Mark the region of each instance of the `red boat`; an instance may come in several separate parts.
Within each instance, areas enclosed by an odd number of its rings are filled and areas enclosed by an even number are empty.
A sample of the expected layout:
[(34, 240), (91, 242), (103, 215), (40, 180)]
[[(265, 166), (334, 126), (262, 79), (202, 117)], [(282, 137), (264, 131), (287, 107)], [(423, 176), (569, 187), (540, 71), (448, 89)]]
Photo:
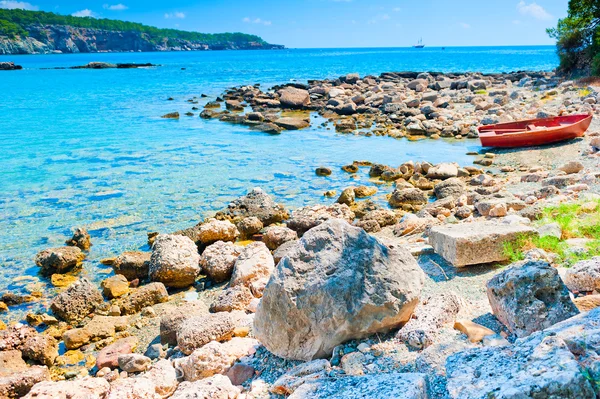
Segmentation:
[(480, 140), (483, 147), (497, 147), (508, 148), (534, 146), (554, 143), (583, 136), (589, 127), (592, 120), (592, 114), (581, 114), (575, 115), (561, 116), (549, 118), (536, 119), (482, 126), (478, 128)]

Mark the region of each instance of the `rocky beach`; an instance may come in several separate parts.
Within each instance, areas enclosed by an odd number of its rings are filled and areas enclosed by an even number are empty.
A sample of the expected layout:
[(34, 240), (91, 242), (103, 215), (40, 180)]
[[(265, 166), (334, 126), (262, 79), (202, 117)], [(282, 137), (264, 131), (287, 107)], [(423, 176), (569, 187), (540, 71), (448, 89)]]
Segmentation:
[[(402, 398), (406, 399), (599, 398), (600, 296), (600, 127), (596, 119), (584, 138), (544, 147), (473, 152), (471, 165), (405, 159), (393, 165), (374, 159), (350, 159), (336, 166), (313, 165), (315, 183), (342, 175), (349, 183), (341, 190), (327, 189), (309, 205), (298, 207), (276, 201), (269, 191), (257, 186), (196, 224), (177, 231), (147, 231), (148, 251), (128, 250), (100, 260), (103, 272), (100, 285), (81, 275), (81, 266), (93, 245), (104, 245), (81, 226), (71, 226), (74, 234), (60, 238), (66, 245), (44, 249), (31, 260), (39, 269), (38, 285), (27, 294), (0, 292), (0, 385), (0, 397), (15, 398), (295, 398)], [(188, 116), (243, 126), (275, 140), (282, 135), (298, 134), (315, 125), (331, 135), (384, 136), (400, 140), (426, 140), (432, 148), (446, 140), (478, 142), (478, 125), (572, 114), (599, 114), (600, 87), (545, 72), (500, 73), (389, 72), (376, 75), (347, 74), (336, 79), (312, 80), (273, 86), (251, 85), (233, 87), (216, 96), (190, 97), (184, 105), (166, 102), (165, 120)], [(37, 310), (23, 315), (20, 305), (35, 302)], [(57, 290), (56, 296), (43, 288), (49, 284)]]

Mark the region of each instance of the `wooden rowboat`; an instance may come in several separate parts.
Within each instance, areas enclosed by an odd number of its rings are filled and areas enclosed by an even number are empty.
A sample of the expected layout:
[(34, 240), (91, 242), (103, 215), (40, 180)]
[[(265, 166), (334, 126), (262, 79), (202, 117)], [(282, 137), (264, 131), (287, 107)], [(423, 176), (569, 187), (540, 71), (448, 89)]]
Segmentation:
[(497, 147), (508, 148), (534, 146), (554, 143), (583, 136), (589, 127), (592, 120), (592, 114), (581, 114), (575, 115), (561, 116), (549, 118), (536, 119), (482, 126), (478, 128), (480, 140), (483, 147)]

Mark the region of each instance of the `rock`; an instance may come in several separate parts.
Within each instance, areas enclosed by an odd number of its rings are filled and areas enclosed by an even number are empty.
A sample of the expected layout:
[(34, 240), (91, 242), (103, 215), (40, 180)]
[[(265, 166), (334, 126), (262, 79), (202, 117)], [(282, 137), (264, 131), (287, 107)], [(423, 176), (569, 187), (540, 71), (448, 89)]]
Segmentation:
[(560, 170), (566, 173), (567, 174), (573, 174), (581, 172), (584, 168), (584, 166), (581, 162), (577, 161), (569, 161), (558, 168), (558, 170)]
[(124, 275), (117, 274), (114, 276), (112, 276), (102, 281), (101, 286), (103, 290), (103, 294), (109, 299), (117, 298), (123, 296), (129, 292), (129, 283)]
[(55, 381), (57, 382), (46, 381), (36, 384), (24, 398), (27, 399), (91, 399), (105, 399), (110, 389), (109, 383), (103, 378), (84, 377), (84, 378), (65, 381)]
[(172, 399), (229, 399), (239, 397), (240, 389), (232, 385), (228, 377), (218, 374), (205, 379), (200, 380), (193, 382), (186, 381), (181, 383), (171, 398)]
[(310, 122), (308, 119), (297, 117), (282, 117), (275, 120), (274, 124), (286, 130), (298, 130), (306, 128), (310, 126)]
[(406, 189), (395, 189), (391, 195), (388, 201), (391, 207), (396, 208), (419, 209), (423, 206), (428, 203), (428, 198), (426, 194), (422, 191), (416, 188), (408, 188)]
[(180, 117), (180, 116), (179, 112), (171, 112), (173, 113), (168, 113), (162, 116), (161, 117), (161, 118), (168, 119), (179, 119)]
[(134, 336), (124, 338), (120, 339), (100, 350), (96, 358), (96, 367), (99, 369), (106, 367), (113, 369), (119, 367), (118, 359), (120, 355), (132, 353), (138, 343), (138, 339)]
[(342, 399), (346, 398), (361, 399), (386, 399), (390, 398), (407, 399), (428, 399), (427, 386), (427, 376), (424, 374), (410, 373), (383, 373), (379, 374), (372, 374), (361, 376), (351, 376), (339, 378), (326, 378), (308, 382), (300, 386), (288, 399)]
[(485, 327), (466, 319), (464, 320), (457, 320), (454, 324), (454, 329), (459, 331), (466, 335), (470, 342), (475, 343), (480, 342), (487, 336), (495, 335), (495, 332)]
[(562, 235), (562, 230), (559, 224), (557, 223), (550, 223), (541, 226), (537, 229), (538, 235), (541, 237), (549, 237), (547, 236), (558, 238), (556, 239), (561, 239)]
[(203, 252), (200, 259), (200, 264), (203, 273), (204, 273), (215, 282), (222, 282), (228, 280), (231, 276), (236, 261), (242, 250), (242, 248), (230, 242), (217, 241), (217, 242), (208, 246)]
[[(149, 275), (151, 280), (163, 283), (166, 287), (181, 288), (192, 285), (200, 272), (200, 257), (195, 243), (187, 237), (178, 235), (165, 235), (161, 234), (156, 239), (154, 243), (149, 268)], [(235, 227), (230, 222), (218, 222), (221, 223), (227, 223)]]
[(353, 186), (348, 188), (344, 189), (339, 197), (336, 202), (341, 204), (345, 204), (349, 206), (353, 205), (355, 201), (355, 194)]
[(215, 217), (221, 220), (225, 219), (230, 220), (235, 223), (244, 218), (252, 216), (259, 218), (265, 227), (274, 223), (279, 223), (289, 218), (289, 215), (283, 206), (275, 203), (271, 197), (259, 188), (254, 188), (245, 196), (239, 198), (230, 203), (227, 209), (218, 213)]
[(138, 373), (146, 370), (150, 368), (151, 363), (151, 359), (145, 356), (139, 354), (135, 354), (123, 354), (118, 356), (118, 364), (120, 369), (129, 373)]
[(319, 359), (299, 364), (293, 367), (275, 381), (272, 385), (271, 392), (275, 394), (284, 395), (290, 395), (300, 386), (307, 382), (321, 378), (327, 377), (327, 372), (330, 370), (331, 366), (329, 361), (324, 359)]
[(270, 250), (274, 250), (286, 242), (298, 239), (298, 235), (295, 231), (283, 226), (269, 226), (265, 231), (262, 239), (265, 244)]
[(0, 62), (0, 70), (20, 70), (24, 68), (20, 65), (16, 65), (14, 62)]
[(394, 235), (399, 236), (414, 234), (418, 234), (422, 233), (432, 226), (441, 223), (437, 218), (429, 217), (425, 217), (421, 218), (413, 214), (408, 214), (401, 219), (399, 223), (394, 226)]
[(439, 340), (440, 328), (449, 323), (454, 323), (456, 317), (462, 306), (462, 300), (456, 295), (451, 293), (449, 294), (440, 294), (431, 296), (425, 300), (415, 310), (413, 317), (397, 333), (396, 337), (412, 348), (422, 350)]
[(116, 274), (124, 275), (129, 282), (136, 279), (144, 280), (148, 278), (151, 253), (143, 252), (131, 251), (133, 252), (124, 252), (116, 258), (112, 266)]
[(563, 189), (569, 186), (573, 185), (577, 183), (581, 180), (582, 176), (575, 174), (569, 175), (560, 175), (552, 177), (547, 178), (542, 180), (542, 186), (544, 187), (553, 186), (559, 189)]
[(373, 195), (377, 193), (377, 188), (373, 187), (363, 186), (353, 187), (354, 193), (356, 198), (365, 198)]
[(106, 398), (107, 399), (162, 399), (162, 397), (156, 393), (154, 383), (149, 379), (141, 377), (137, 378), (119, 378), (111, 382), (110, 392)]
[(192, 302), (183, 302), (180, 306), (172, 308), (169, 312), (161, 317), (160, 324), (160, 340), (162, 344), (167, 344), (170, 346), (177, 346), (177, 332), (183, 322), (192, 317), (206, 314), (208, 311), (206, 304), (202, 301), (194, 301)]
[[(332, 219), (307, 232), (294, 248), (281, 260), (266, 289), (257, 311), (254, 322), (254, 334), (268, 350), (280, 357), (303, 360), (308, 360), (329, 355), (335, 346), (345, 341), (392, 329), (407, 321), (417, 303), (424, 280), (424, 275), (409, 252), (396, 247), (388, 248), (362, 230), (351, 226), (343, 220)], [(345, 257), (339, 254), (353, 254)]]
[(503, 245), (522, 236), (535, 234), (535, 230), (528, 226), (517, 224), (500, 224), (489, 222), (475, 222), (471, 223), (437, 226), (431, 228), (429, 236), (429, 243), (433, 246), (434, 251), (454, 266), (458, 267), (502, 261), (509, 259), (504, 252)]
[(446, 180), (435, 185), (434, 190), (435, 197), (439, 199), (449, 198), (453, 198), (457, 199), (463, 195), (466, 191), (465, 185), (462, 181), (457, 178), (450, 178)]
[(226, 376), (230, 379), (232, 384), (236, 386), (240, 386), (241, 385), (248, 380), (254, 377), (255, 371), (254, 367), (240, 363), (235, 364), (227, 371)]
[(333, 204), (329, 206), (321, 205), (309, 206), (297, 209), (293, 212), (291, 217), (287, 223), (288, 227), (297, 232), (299, 236), (311, 229), (330, 219), (343, 219), (350, 223), (354, 220), (355, 215), (346, 204)]
[(245, 310), (254, 298), (254, 297), (250, 289), (243, 285), (237, 285), (237, 286), (228, 288), (220, 292), (217, 299), (210, 305), (210, 311), (214, 313), (223, 312), (230, 312), (234, 310)]
[(149, 379), (154, 383), (155, 392), (162, 398), (165, 399), (169, 397), (174, 393), (178, 386), (177, 373), (170, 360), (162, 359), (152, 365), (149, 370), (142, 374), (142, 377)]
[(566, 269), (564, 280), (564, 282), (570, 291), (577, 292), (596, 291), (600, 290), (600, 257), (594, 257), (594, 258), (577, 262), (570, 268)]
[(458, 167), (454, 164), (446, 163), (442, 163), (435, 166), (430, 167), (426, 174), (427, 178), (432, 179), (439, 179), (443, 180), (455, 177), (457, 177), (458, 173)]
[(166, 302), (169, 298), (168, 293), (164, 284), (159, 282), (155, 282), (140, 287), (135, 290), (129, 295), (123, 299), (120, 305), (122, 313), (126, 315), (136, 313), (145, 307), (154, 305), (154, 304)]
[(70, 323), (76, 323), (82, 320), (98, 306), (103, 302), (102, 296), (98, 289), (88, 280), (84, 278), (80, 278), (79, 280), (71, 285), (64, 291), (56, 296), (52, 301), (50, 307), (55, 316)]
[(48, 335), (36, 335), (28, 338), (23, 342), (22, 355), (26, 358), (46, 366), (50, 367), (53, 365), (54, 361), (58, 355), (58, 342), (52, 337)]
[(264, 227), (262, 221), (256, 217), (248, 217), (243, 219), (236, 225), (240, 234), (240, 239), (249, 239), (254, 235), (260, 232)]
[(235, 337), (231, 341), (220, 343), (216, 341), (212, 341), (200, 348), (195, 350), (187, 357), (180, 359), (175, 362), (175, 367), (182, 372), (183, 378), (187, 381), (194, 381), (212, 376), (216, 374), (225, 374), (234, 363), (239, 359), (243, 357), (254, 353), (259, 344), (255, 339)]
[(49, 275), (55, 273), (64, 273), (80, 265), (85, 257), (85, 255), (80, 248), (71, 246), (63, 247), (47, 249), (42, 251), (36, 255), (35, 263), (41, 268), (41, 272), (45, 275)]
[(0, 333), (0, 351), (4, 351), (17, 350), (21, 351), (23, 349), (23, 345), (26, 340), (32, 337), (34, 337), (38, 334), (35, 329), (26, 325), (19, 324), (15, 324), (7, 329), (1, 330)]
[(273, 252), (273, 256), (275, 265), (277, 265), (281, 259), (282, 258), (293, 248), (298, 240), (294, 240), (292, 241), (288, 241), (283, 244), (274, 251)]
[(50, 374), (47, 367), (43, 366), (34, 366), (28, 367), (22, 358), (19, 350), (8, 350), (4, 351), (0, 351), (0, 397), (10, 399), (20, 398), (26, 395), (34, 385), (42, 381), (50, 380)]
[(275, 266), (273, 258), (269, 250), (265, 244), (261, 242), (254, 242), (245, 246), (235, 263), (229, 286), (234, 287), (238, 285), (244, 285), (249, 288), (255, 297), (261, 297), (265, 286)]
[(315, 174), (318, 176), (329, 176), (333, 173), (332, 172), (330, 168), (322, 167), (318, 167), (317, 169), (316, 167)]
[(76, 246), (82, 250), (88, 250), (91, 246), (91, 239), (89, 234), (86, 229), (82, 228), (76, 228), (72, 237), (72, 238), (66, 241), (66, 245), (72, 246)]
[(280, 96), (279, 100), (283, 108), (289, 108), (300, 109), (310, 104), (310, 96), (307, 90), (300, 89), (292, 87), (287, 87), (284, 89), (280, 90), (279, 95)]
[(340, 361), (340, 365), (345, 374), (349, 376), (356, 376), (365, 374), (365, 370), (364, 366), (367, 362), (367, 358), (363, 353), (359, 352), (352, 352), (343, 356)]
[(245, 314), (241, 312), (221, 312), (217, 313), (211, 313), (188, 318), (185, 322), (181, 323), (177, 332), (177, 344), (182, 352), (187, 355), (191, 354), (194, 350), (202, 347), (211, 341), (225, 341), (230, 340), (233, 336), (233, 332), (243, 318)]
[(199, 240), (206, 245), (219, 241), (229, 241), (233, 242), (238, 238), (240, 234), (235, 225), (229, 221), (223, 221), (215, 219), (210, 219), (201, 225), (198, 235)]
[(145, 356), (153, 360), (164, 358), (166, 354), (165, 350), (163, 349), (163, 345), (159, 343), (155, 344), (149, 345), (144, 354), (144, 356)]
[(575, 315), (579, 312), (571, 300), (567, 288), (559, 277), (557, 270), (546, 262), (540, 261), (527, 261), (515, 264), (493, 277), (487, 284), (487, 293), (493, 313), (509, 330), (519, 337), (523, 337), (529, 335), (533, 332), (541, 330)]
[(600, 307), (600, 294), (594, 294), (592, 295), (588, 295), (580, 297), (577, 297), (573, 299), (574, 304), (576, 305), (580, 312), (587, 312)]
[(506, 204), (502, 203), (497, 203), (499, 204), (495, 204), (489, 209), (488, 214), (489, 217), (503, 217), (507, 215), (508, 214), (508, 210)]
[(343, 165), (341, 169), (346, 172), (349, 173), (356, 173), (359, 171), (359, 167), (357, 165), (353, 164), (348, 164), (350, 165)]
[(382, 227), (393, 225), (398, 221), (398, 215), (394, 211), (387, 209), (378, 209), (367, 212), (362, 218), (363, 221), (371, 220), (376, 221), (379, 226)]

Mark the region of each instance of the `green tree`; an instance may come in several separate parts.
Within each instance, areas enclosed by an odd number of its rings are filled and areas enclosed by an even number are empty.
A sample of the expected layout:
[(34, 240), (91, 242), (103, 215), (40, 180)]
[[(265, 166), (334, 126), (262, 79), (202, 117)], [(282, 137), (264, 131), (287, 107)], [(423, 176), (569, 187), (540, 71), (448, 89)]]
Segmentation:
[(600, 0), (569, 0), (567, 17), (559, 20), (557, 27), (546, 30), (548, 34), (557, 40), (557, 49), (560, 60), (559, 71), (569, 75), (592, 75), (600, 76)]

